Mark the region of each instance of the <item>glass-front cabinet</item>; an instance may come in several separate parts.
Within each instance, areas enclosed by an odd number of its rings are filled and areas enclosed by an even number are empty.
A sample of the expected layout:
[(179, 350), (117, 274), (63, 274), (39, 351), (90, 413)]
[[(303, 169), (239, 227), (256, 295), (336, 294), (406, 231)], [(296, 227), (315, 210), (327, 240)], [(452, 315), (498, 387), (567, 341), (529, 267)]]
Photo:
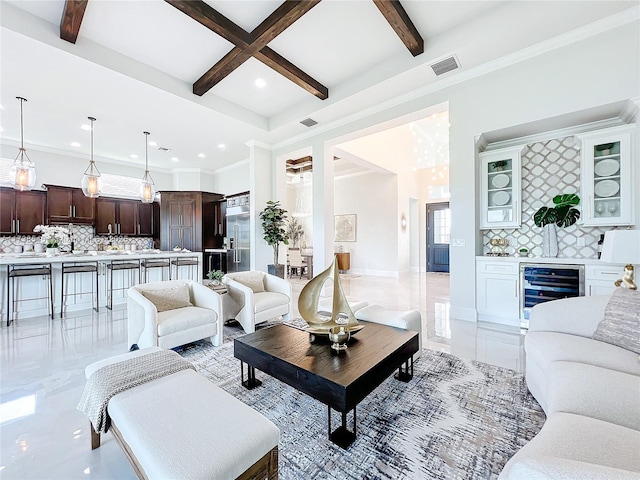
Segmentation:
[(596, 131), (578, 135), (582, 143), (581, 172), (582, 213), (583, 225), (588, 226), (633, 225), (632, 198), (632, 154), (632, 137), (635, 125), (625, 125)]
[(483, 152), (479, 154), (481, 173), (481, 208), (480, 229), (488, 229), (510, 227), (520, 227), (521, 217), (520, 210), (521, 168), (521, 154), (523, 146), (515, 147)]

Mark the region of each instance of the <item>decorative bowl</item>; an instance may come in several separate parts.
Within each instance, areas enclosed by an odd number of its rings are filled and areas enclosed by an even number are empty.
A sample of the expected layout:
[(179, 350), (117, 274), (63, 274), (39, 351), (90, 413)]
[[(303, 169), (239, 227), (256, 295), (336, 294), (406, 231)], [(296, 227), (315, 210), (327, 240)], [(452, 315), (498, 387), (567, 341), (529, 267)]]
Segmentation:
[(338, 351), (347, 349), (347, 343), (350, 337), (350, 333), (345, 326), (337, 326), (329, 329), (328, 335), (329, 339), (332, 343), (331, 348)]

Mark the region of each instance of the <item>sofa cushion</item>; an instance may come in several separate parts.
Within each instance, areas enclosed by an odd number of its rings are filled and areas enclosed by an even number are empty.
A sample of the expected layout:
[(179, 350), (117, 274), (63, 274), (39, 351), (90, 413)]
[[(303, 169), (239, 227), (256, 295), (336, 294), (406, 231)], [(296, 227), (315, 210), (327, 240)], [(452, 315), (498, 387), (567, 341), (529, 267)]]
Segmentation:
[(191, 306), (189, 285), (185, 283), (183, 284), (174, 285), (168, 288), (149, 290), (144, 290), (140, 289), (141, 294), (155, 305), (158, 313)]
[(548, 418), (539, 434), (535, 437), (508, 461), (500, 475), (500, 480), (519, 479), (541, 480), (546, 479), (582, 479), (586, 480), (605, 479), (637, 479), (640, 472), (640, 432), (592, 418), (566, 413), (555, 413)]
[(605, 309), (604, 319), (599, 324), (592, 338), (596, 340), (613, 344), (634, 352), (640, 354), (640, 291), (636, 291), (625, 288), (616, 288)]
[(546, 411), (548, 416), (556, 412), (562, 412), (583, 415), (640, 431), (640, 377), (595, 366), (580, 363), (557, 361), (552, 363), (547, 375), (547, 389), (548, 407)]
[(239, 283), (248, 287), (251, 288), (254, 293), (260, 293), (265, 291), (264, 282), (264, 275), (260, 272), (248, 272), (241, 275), (235, 276), (232, 278)]
[(635, 375), (640, 377), (640, 362), (637, 354), (628, 350), (606, 343), (587, 338), (574, 335), (551, 332), (529, 332), (525, 338), (525, 347), (527, 354), (527, 362), (532, 361), (539, 365), (547, 373), (552, 361), (571, 361), (593, 365)]
[(197, 327), (214, 323), (217, 321), (217, 315), (215, 311), (204, 308), (192, 306), (163, 312), (158, 314), (158, 324), (157, 326), (158, 336), (165, 336)]
[(281, 293), (273, 292), (262, 292), (254, 295), (254, 313), (258, 313), (266, 311), (272, 308), (284, 305), (289, 303), (289, 297)]

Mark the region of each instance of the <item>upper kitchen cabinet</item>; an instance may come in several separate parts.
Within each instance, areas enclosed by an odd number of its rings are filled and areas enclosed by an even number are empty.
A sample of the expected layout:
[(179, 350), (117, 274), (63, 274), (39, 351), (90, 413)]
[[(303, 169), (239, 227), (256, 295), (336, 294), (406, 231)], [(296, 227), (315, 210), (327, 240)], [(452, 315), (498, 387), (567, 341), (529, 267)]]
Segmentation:
[(101, 197), (96, 200), (96, 212), (95, 231), (96, 235), (104, 235), (151, 236), (154, 234), (154, 222), (155, 218), (153, 210), (153, 204), (144, 204), (138, 201), (134, 200)]
[(41, 225), (46, 224), (46, 193), (43, 191), (31, 190), (33, 191), (18, 191), (2, 188), (0, 191), (0, 234), (5, 235), (33, 235), (33, 230), (36, 225)]
[(83, 193), (81, 189), (68, 187), (47, 185), (47, 200), (48, 224), (84, 224), (93, 225), (95, 218), (95, 199), (86, 197)]
[(193, 191), (189, 192), (163, 191), (160, 195), (160, 249), (169, 250), (175, 247), (185, 248), (192, 251), (201, 251), (206, 248), (216, 248), (216, 231), (219, 227), (216, 215), (217, 210), (216, 206), (224, 197), (219, 194)]
[(584, 206), (582, 216), (584, 226), (604, 226), (633, 225), (632, 188), (633, 183), (632, 156), (637, 154), (632, 147), (632, 141), (635, 125), (625, 125), (625, 126), (609, 128), (578, 135), (577, 138), (582, 142), (581, 173), (581, 192)]
[(479, 154), (481, 173), (481, 204), (480, 229), (487, 229), (511, 227), (520, 227), (521, 216), (520, 211), (521, 167), (521, 153), (523, 146), (515, 147), (483, 152)]

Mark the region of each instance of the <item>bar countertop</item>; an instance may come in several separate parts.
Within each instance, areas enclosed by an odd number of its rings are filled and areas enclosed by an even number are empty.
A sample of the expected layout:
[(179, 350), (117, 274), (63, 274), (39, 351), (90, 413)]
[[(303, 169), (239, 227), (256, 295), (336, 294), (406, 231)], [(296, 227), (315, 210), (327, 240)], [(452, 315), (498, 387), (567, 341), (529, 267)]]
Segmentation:
[(31, 252), (19, 253), (6, 253), (0, 254), (0, 265), (17, 264), (46, 263), (79, 262), (86, 261), (97, 261), (108, 262), (114, 260), (139, 259), (147, 259), (161, 257), (165, 258), (198, 257), (201, 262), (202, 252), (197, 252), (146, 250), (119, 250), (117, 251), (91, 251), (75, 253), (62, 253), (55, 255), (49, 255), (45, 253), (35, 253)]

